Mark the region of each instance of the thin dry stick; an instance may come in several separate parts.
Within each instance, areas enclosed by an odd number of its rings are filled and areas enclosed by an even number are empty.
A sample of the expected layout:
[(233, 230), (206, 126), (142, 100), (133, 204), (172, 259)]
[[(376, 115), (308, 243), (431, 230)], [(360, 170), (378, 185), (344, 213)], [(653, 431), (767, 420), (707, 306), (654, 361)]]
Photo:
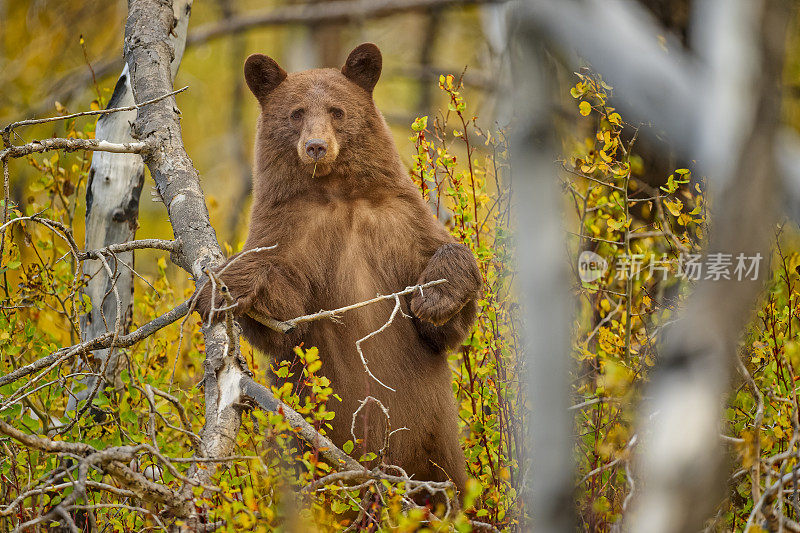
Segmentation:
[(394, 296), (396, 302), (391, 314), (386, 323), (378, 329), (356, 341), (356, 348), (366, 372), (371, 377), (379, 384), (392, 392), (396, 392), (396, 390), (380, 381), (371, 371), (368, 366), (368, 364), (361, 347), (361, 343), (386, 330), (393, 322), (397, 314), (402, 309), (398, 295)]
[[(764, 415), (764, 400), (763, 395), (748, 370), (742, 362), (740, 357), (737, 354), (736, 361), (737, 367), (750, 388), (757, 399), (757, 410), (754, 418), (753, 431), (753, 443), (754, 449), (753, 453), (756, 458), (760, 457), (760, 452), (761, 438), (760, 433)], [(751, 494), (754, 502), (758, 502), (761, 496), (760, 487), (761, 461), (755, 460), (751, 468)]]
[(85, 111), (63, 116), (51, 117), (40, 119), (32, 119), (24, 120), (12, 123), (3, 128), (3, 133), (12, 131), (16, 128), (24, 126), (46, 123), (61, 120), (66, 120), (83, 116), (102, 115), (125, 111), (137, 110), (141, 107), (157, 102), (163, 99), (180, 93), (188, 89), (188, 86), (179, 89), (142, 103), (129, 106), (97, 110)]
[(62, 348), (50, 354), (0, 377), (0, 386), (10, 383), (44, 368), (49, 367), (43, 373), (45, 374), (64, 361), (74, 356), (105, 348), (118, 347), (128, 347), (148, 337), (157, 331), (173, 323), (188, 313), (190, 303), (186, 301), (181, 304), (137, 329), (129, 334), (120, 336), (114, 342), (114, 333), (109, 332), (101, 336), (70, 347)]
[[(407, 287), (401, 291), (385, 295), (379, 295), (372, 299), (353, 304), (340, 308), (332, 310), (326, 310), (311, 314), (298, 317), (282, 322), (278, 322), (278, 331), (287, 332), (301, 324), (322, 319), (326, 319), (337, 320), (342, 313), (353, 310), (383, 301), (396, 299), (397, 297), (411, 294), (417, 290), (422, 291), (426, 288), (447, 282), (445, 278), (421, 284)], [(251, 315), (255, 319), (260, 321), (260, 316), (258, 317)]]
[(79, 254), (77, 246), (71, 232), (71, 229), (60, 222), (42, 217), (37, 213), (33, 215), (20, 217), (5, 222), (0, 228), (0, 232), (4, 232), (6, 227), (14, 223), (28, 221), (33, 221), (43, 225), (55, 233), (69, 245), (70, 251), (78, 262)]

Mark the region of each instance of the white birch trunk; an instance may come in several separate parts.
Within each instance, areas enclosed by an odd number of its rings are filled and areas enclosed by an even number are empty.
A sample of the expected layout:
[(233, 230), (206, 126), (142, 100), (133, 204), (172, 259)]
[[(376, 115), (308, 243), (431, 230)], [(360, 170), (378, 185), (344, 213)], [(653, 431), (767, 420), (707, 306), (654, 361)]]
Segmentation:
[(525, 474), (524, 485), (532, 519), (531, 530), (543, 533), (574, 531), (573, 427), (568, 409), (571, 358), (568, 325), (570, 300), (563, 257), (564, 230), (561, 226), (561, 198), (559, 192), (548, 85), (542, 59), (544, 54), (543, 44), (531, 29), (520, 24), (512, 35), (510, 46), (513, 78), (513, 105), (519, 121), (512, 138), (513, 198), (519, 279), (520, 301), (524, 308), (524, 372), (526, 404), (530, 406), (530, 416), (527, 426), (526, 444), (530, 465)]
[[(144, 181), (144, 164), (140, 155), (94, 152), (86, 195), (86, 228), (85, 249), (90, 250), (132, 240), (138, 226), (139, 200)], [(117, 261), (112, 257), (107, 260), (115, 277), (111, 280), (100, 261), (88, 260), (84, 262), (84, 272), (90, 279), (85, 290), (91, 301), (92, 310), (81, 317), (82, 340), (90, 340), (113, 329), (117, 314), (118, 302), (112, 290), (113, 282), (120, 297), (120, 306), (124, 329), (128, 329), (132, 316), (134, 251), (117, 254)], [(119, 143), (135, 142), (130, 129), (137, 116), (137, 110), (102, 115), (98, 121), (95, 134), (96, 139)], [(170, 40), (175, 54), (170, 67), (174, 81), (185, 47), (192, 0), (174, 0), (175, 25)], [(107, 108), (135, 105), (127, 63), (121, 73)], [(95, 358), (107, 381), (115, 385), (119, 375), (118, 350), (103, 349), (96, 352)], [(97, 380), (90, 376), (82, 381), (86, 388), (72, 393), (68, 399), (67, 412), (76, 410), (81, 402), (90, 396)]]

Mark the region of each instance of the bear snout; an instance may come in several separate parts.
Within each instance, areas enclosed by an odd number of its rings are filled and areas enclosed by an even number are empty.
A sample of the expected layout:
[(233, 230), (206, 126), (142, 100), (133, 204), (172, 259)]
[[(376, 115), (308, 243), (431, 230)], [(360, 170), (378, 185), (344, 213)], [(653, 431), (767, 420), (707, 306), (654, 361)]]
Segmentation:
[(319, 160), (324, 157), (327, 152), (328, 147), (327, 142), (322, 139), (309, 139), (305, 144), (305, 148), (306, 152), (315, 162)]
[(339, 152), (339, 145), (334, 135), (326, 135), (327, 132), (312, 132), (301, 136), (297, 143), (297, 153), (302, 163), (308, 165), (315, 165), (316, 170), (314, 175), (323, 176), (330, 172), (333, 164), (336, 160)]

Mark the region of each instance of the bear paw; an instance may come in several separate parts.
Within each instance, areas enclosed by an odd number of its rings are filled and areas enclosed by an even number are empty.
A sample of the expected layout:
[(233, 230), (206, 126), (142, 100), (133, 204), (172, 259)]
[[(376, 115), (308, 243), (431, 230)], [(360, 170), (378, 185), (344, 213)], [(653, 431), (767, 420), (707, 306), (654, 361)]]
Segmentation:
[[(206, 283), (198, 289), (196, 289), (195, 293), (190, 300), (193, 310), (199, 314), (204, 324), (208, 321), (212, 306), (211, 297), (210, 283)], [(215, 303), (215, 307), (219, 307), (219, 302), (220, 298), (218, 294)]]
[[(194, 309), (201, 317), (204, 323), (208, 322), (210, 314), (212, 310), (211, 287), (211, 283), (206, 283), (201, 288), (196, 291), (194, 298)], [(224, 300), (224, 296), (217, 291), (213, 304), (214, 314), (211, 318), (212, 322), (224, 319), (224, 311), (219, 310), (228, 307)], [(236, 300), (236, 305), (231, 309), (233, 313), (238, 315), (247, 313), (252, 307), (252, 298), (242, 297)]]
[(462, 299), (457, 299), (444, 288), (438, 284), (427, 288), (421, 291), (417, 291), (411, 301), (411, 311), (417, 318), (431, 323), (437, 326), (441, 326), (447, 322), (457, 313), (462, 309), (465, 303)]

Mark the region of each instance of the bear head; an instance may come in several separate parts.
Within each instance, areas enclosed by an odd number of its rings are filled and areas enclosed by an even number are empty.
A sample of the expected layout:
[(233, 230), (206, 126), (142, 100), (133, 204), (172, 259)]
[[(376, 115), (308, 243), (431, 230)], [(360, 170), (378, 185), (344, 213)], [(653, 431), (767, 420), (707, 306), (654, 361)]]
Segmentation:
[(366, 43), (355, 48), (350, 54), (341, 70), (327, 68), (310, 70), (288, 74), (270, 57), (260, 54), (251, 55), (245, 62), (244, 70), (245, 80), (261, 106), (261, 115), (259, 123), (259, 138), (266, 139), (271, 150), (277, 150), (282, 161), (291, 160), (311, 175), (324, 176), (334, 171), (341, 152), (354, 143), (358, 143), (376, 114), (372, 93), (380, 75), (382, 66), (382, 57), (377, 45)]

